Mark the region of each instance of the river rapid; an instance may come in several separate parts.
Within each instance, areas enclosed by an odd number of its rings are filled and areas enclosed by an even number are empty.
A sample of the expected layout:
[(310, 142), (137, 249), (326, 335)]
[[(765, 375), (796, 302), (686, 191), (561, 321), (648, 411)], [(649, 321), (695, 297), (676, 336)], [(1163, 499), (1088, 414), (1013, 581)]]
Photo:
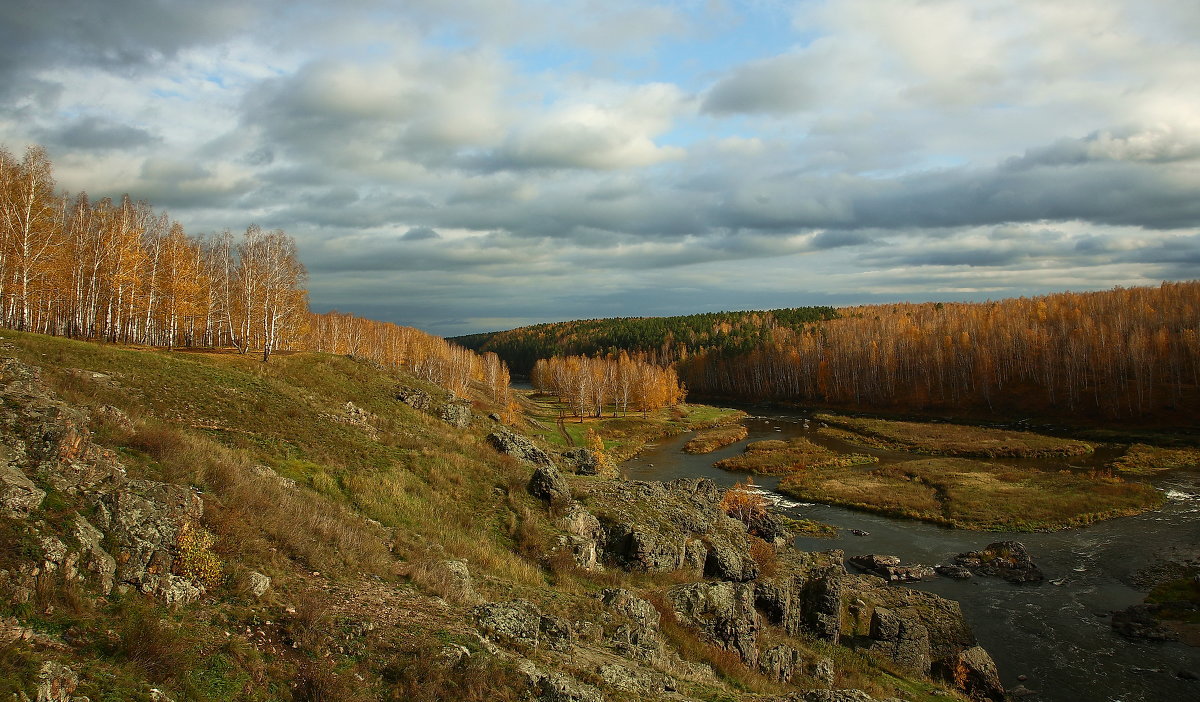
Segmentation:
[[(815, 519), (840, 528), (837, 539), (797, 538), (796, 547), (810, 551), (841, 549), (849, 556), (864, 554), (898, 555), (904, 563), (947, 564), (955, 554), (978, 549), (994, 541), (1013, 539), (1023, 542), (1048, 581), (1038, 584), (1014, 585), (997, 578), (977, 577), (963, 581), (941, 578), (906, 585), (958, 600), (979, 641), (996, 661), (1007, 689), (1022, 685), (1038, 693), (1025, 699), (1053, 702), (1167, 702), (1200, 700), (1200, 682), (1179, 677), (1181, 670), (1200, 676), (1200, 649), (1179, 644), (1128, 640), (1112, 631), (1108, 613), (1142, 602), (1146, 592), (1133, 585), (1136, 573), (1171, 551), (1200, 551), (1200, 472), (1172, 472), (1153, 481), (1167, 498), (1163, 508), (1136, 516), (1109, 520), (1086, 527), (1045, 533), (974, 532), (872, 514), (835, 506), (797, 502), (772, 491), (779, 479), (755, 475), (755, 481), (782, 512), (793, 517)], [(817, 421), (808, 422), (805, 413), (773, 410), (747, 419), (748, 439), (706, 455), (689, 455), (680, 450), (691, 435), (678, 436), (648, 447), (621, 467), (632, 480), (668, 480), (687, 477), (707, 477), (726, 488), (746, 476), (712, 467), (715, 461), (741, 453), (747, 442), (770, 438), (785, 439), (800, 436), (835, 450), (877, 454), (883, 463), (915, 458), (912, 454), (852, 447), (816, 434)], [(1038, 459), (1061, 467), (1087, 468), (1112, 456), (1103, 454), (1092, 458)], [(867, 532), (866, 536), (851, 535), (851, 528)]]

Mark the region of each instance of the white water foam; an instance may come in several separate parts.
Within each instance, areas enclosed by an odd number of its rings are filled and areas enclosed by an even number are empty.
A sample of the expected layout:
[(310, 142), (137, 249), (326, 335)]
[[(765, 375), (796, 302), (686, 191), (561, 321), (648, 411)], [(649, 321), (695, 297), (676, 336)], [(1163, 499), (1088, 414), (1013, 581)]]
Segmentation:
[(1200, 495), (1193, 493), (1173, 489), (1169, 489), (1165, 492), (1165, 496), (1168, 500), (1181, 501), (1193, 501), (1200, 500)]
[(763, 497), (767, 503), (773, 507), (792, 508), (806, 506), (814, 506), (815, 503), (811, 503), (797, 502), (789, 499), (777, 493), (761, 488), (756, 487), (749, 491)]

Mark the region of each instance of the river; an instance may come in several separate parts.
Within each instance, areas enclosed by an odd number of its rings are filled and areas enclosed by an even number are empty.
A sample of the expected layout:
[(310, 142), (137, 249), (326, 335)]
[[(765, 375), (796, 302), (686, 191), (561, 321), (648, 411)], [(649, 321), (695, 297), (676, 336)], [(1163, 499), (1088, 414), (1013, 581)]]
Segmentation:
[[(1179, 644), (1128, 640), (1112, 631), (1108, 613), (1141, 602), (1146, 594), (1132, 585), (1134, 574), (1153, 563), (1166, 548), (1200, 549), (1200, 472), (1174, 472), (1153, 481), (1168, 499), (1162, 508), (1141, 515), (1104, 521), (1087, 527), (1043, 533), (972, 532), (820, 504), (798, 503), (771, 491), (779, 479), (756, 475), (755, 481), (785, 514), (827, 522), (841, 529), (836, 539), (797, 538), (796, 547), (808, 551), (842, 549), (849, 556), (871, 553), (897, 555), (906, 563), (936, 564), (949, 562), (955, 554), (980, 548), (993, 541), (1013, 539), (1023, 542), (1048, 582), (1017, 586), (996, 578), (977, 577), (960, 581), (941, 577), (908, 585), (958, 601), (977, 637), (996, 661), (1007, 689), (1022, 685), (1039, 693), (1026, 699), (1050, 702), (1169, 702), (1200, 699), (1200, 682), (1178, 677), (1180, 671), (1200, 675), (1200, 649)], [(815, 421), (806, 424), (804, 413), (773, 410), (746, 420), (749, 438), (708, 455), (688, 455), (680, 450), (690, 435), (674, 437), (649, 447), (622, 466), (627, 477), (636, 480), (668, 480), (685, 477), (708, 477), (727, 488), (746, 476), (712, 467), (714, 461), (741, 453), (746, 443), (767, 438), (785, 439), (800, 436), (839, 451), (851, 448), (817, 435)], [(875, 453), (884, 462), (914, 457), (900, 452), (873, 451), (854, 446), (853, 451)], [(1108, 456), (1057, 460), (1081, 468)], [(851, 528), (869, 532), (866, 536), (851, 535)]]

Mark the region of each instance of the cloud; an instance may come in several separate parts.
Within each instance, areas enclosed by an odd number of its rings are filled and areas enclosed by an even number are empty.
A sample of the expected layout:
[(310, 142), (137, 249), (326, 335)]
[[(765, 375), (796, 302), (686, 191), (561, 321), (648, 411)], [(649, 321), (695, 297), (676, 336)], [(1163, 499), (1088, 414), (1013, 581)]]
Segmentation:
[(40, 139), (49, 146), (60, 146), (65, 149), (92, 150), (130, 149), (161, 142), (161, 138), (154, 135), (147, 130), (94, 117), (85, 117), (56, 129), (42, 129)]
[(428, 227), (415, 227), (408, 230), (405, 234), (401, 236), (401, 239), (407, 241), (418, 241), (434, 239), (441, 239), (440, 235), (434, 230)]
[(764, 113), (787, 114), (809, 108), (817, 104), (816, 89), (808, 82), (806, 74), (812, 69), (803, 55), (784, 55), (739, 66), (712, 86), (704, 98), (701, 108), (703, 112), (718, 115), (737, 113)]

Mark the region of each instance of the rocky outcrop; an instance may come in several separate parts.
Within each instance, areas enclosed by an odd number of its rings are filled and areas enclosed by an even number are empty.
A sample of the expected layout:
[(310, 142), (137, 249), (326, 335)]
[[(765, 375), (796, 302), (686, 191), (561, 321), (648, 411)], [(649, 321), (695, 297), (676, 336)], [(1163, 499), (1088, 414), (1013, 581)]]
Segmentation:
[(966, 568), (976, 575), (1000, 577), (1012, 583), (1028, 583), (1044, 581), (1044, 575), (1033, 562), (1025, 546), (1017, 541), (992, 542), (984, 550), (959, 554), (954, 559), (954, 564)]
[(918, 564), (908, 565), (902, 565), (900, 558), (892, 555), (880, 555), (870, 554), (851, 557), (849, 563), (860, 570), (881, 577), (890, 582), (911, 582), (920, 581), (935, 574), (935, 569)]
[(599, 474), (601, 465), (599, 459), (593, 450), (583, 447), (578, 447), (564, 451), (560, 454), (562, 458), (561, 464), (567, 469), (579, 475), (595, 476)]
[(500, 427), (488, 434), (487, 439), (497, 451), (535, 466), (550, 466), (555, 464), (549, 455), (527, 438), (504, 427)]
[(929, 676), (932, 662), (930, 656), (930, 638), (928, 629), (910, 612), (893, 611), (883, 607), (876, 607), (872, 615), (870, 626), (870, 637), (872, 641), (868, 649), (882, 654), (907, 670)]
[(757, 667), (759, 654), (757, 647), (757, 638), (760, 627), (759, 617), (755, 608), (754, 586), (750, 584), (720, 581), (716, 582), (704, 582), (678, 586), (668, 590), (667, 595), (678, 618), (700, 631), (715, 645), (734, 652), (748, 665)]
[(18, 519), (27, 518), (31, 512), (40, 506), (46, 494), (44, 490), (39, 489), (23, 472), (0, 457), (0, 478), (0, 515)]
[(116, 580), (120, 583), (131, 585), (141, 592), (154, 595), (170, 603), (186, 603), (199, 599), (201, 587), (187, 578), (172, 572), (181, 527), (185, 522), (198, 523), (203, 512), (203, 505), (198, 495), (184, 487), (150, 481), (130, 480), (120, 489), (103, 495), (97, 503), (97, 524), (108, 533), (114, 546), (117, 563)]
[(442, 420), (457, 428), (466, 428), (470, 423), (472, 418), (471, 403), (467, 400), (455, 398), (449, 401), (439, 409), (438, 415)]
[(770, 577), (759, 578), (755, 583), (756, 605), (770, 623), (779, 626), (792, 636), (809, 636), (832, 643), (837, 643), (840, 637), (843, 602), (843, 582), (845, 574), (841, 552), (807, 553), (784, 551), (779, 554), (778, 572)]
[(603, 702), (604, 698), (599, 689), (589, 684), (581, 682), (573, 677), (557, 672), (544, 672), (529, 660), (521, 660), (516, 669), (527, 678), (532, 696), (538, 702)]
[(571, 498), (570, 486), (559, 470), (552, 465), (543, 465), (535, 470), (527, 486), (528, 492), (535, 497), (546, 500), (552, 503), (563, 504), (570, 502)]
[(522, 650), (530, 650), (543, 647), (558, 651), (570, 650), (574, 637), (572, 628), (566, 620), (540, 612), (537, 607), (525, 600), (517, 599), (509, 601), (482, 605), (473, 609), (473, 615), (482, 636), (504, 647)]
[(689, 479), (667, 482), (605, 481), (587, 485), (586, 490), (580, 497), (599, 521), (604, 537), (599, 549), (604, 560), (612, 565), (636, 572), (664, 572), (677, 571), (742, 582), (754, 579), (759, 574), (759, 566), (751, 557), (745, 524), (728, 516), (720, 508), (720, 492), (712, 481), (705, 479)]
[(628, 590), (612, 588), (601, 591), (598, 596), (607, 609), (618, 617), (607, 616), (602, 620), (606, 625), (605, 639), (620, 655), (634, 660), (646, 662), (658, 662), (664, 659), (666, 647), (660, 632), (661, 616), (652, 604)]
[[(0, 363), (5, 383), (0, 389), (0, 499), (8, 517), (22, 520), (22, 528), (39, 548), (40, 557), (0, 573), (0, 586), (16, 601), (27, 601), (38, 572), (56, 572), (68, 580), (90, 580), (105, 595), (115, 587), (132, 587), (172, 604), (195, 601), (203, 591), (202, 585), (177, 572), (179, 531), (184, 524), (198, 524), (203, 512), (202, 500), (189, 488), (154, 481), (129, 479), (115, 455), (92, 442), (86, 413), (61, 402), (40, 380), (37, 370), (9, 358)], [(52, 524), (30, 520), (43, 495), (52, 489), (77, 510)]]
[(400, 386), (396, 391), (396, 399), (413, 408), (437, 417), (458, 428), (464, 428), (470, 424), (472, 417), (470, 401), (452, 396), (439, 397), (416, 387)]
[(419, 411), (430, 412), (435, 406), (435, 401), (431, 394), (420, 389), (406, 386), (400, 386), (396, 392), (396, 399)]
[(577, 501), (571, 500), (561, 518), (555, 521), (557, 525), (567, 533), (560, 539), (559, 548), (565, 548), (571, 553), (575, 566), (581, 569), (590, 571), (603, 570), (601, 559), (604, 534), (598, 519)]

